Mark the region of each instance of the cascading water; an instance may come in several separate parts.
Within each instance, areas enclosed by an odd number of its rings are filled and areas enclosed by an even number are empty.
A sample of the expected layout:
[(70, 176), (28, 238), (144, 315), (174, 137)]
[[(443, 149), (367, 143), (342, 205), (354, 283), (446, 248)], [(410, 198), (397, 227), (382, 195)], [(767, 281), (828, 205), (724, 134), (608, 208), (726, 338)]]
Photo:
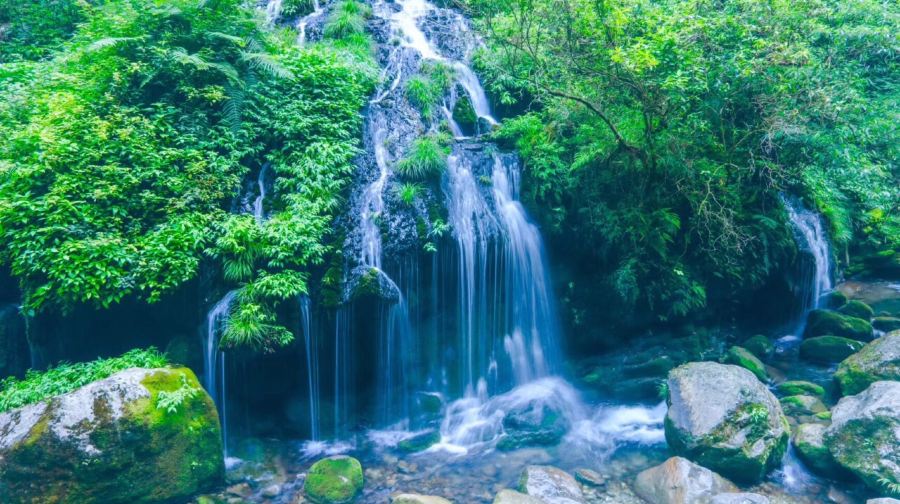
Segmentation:
[(311, 440), (318, 441), (320, 434), (319, 418), (320, 412), (319, 382), (318, 384), (319, 370), (318, 349), (315, 341), (313, 340), (312, 331), (310, 307), (310, 300), (308, 296), (301, 296), (300, 301), (301, 324), (306, 360), (307, 381), (309, 397), (310, 431)]
[(796, 341), (803, 332), (807, 315), (810, 310), (817, 308), (822, 296), (833, 289), (832, 278), (831, 255), (825, 226), (821, 215), (814, 211), (806, 209), (799, 200), (791, 198), (783, 198), (783, 202), (791, 224), (796, 242), (800, 251), (808, 256), (800, 261), (800, 305), (797, 311), (797, 318), (791, 340)]
[[(237, 290), (232, 290), (225, 294), (212, 308), (207, 315), (204, 360), (204, 384), (208, 393), (212, 397), (220, 412), (223, 434), (223, 439), (227, 440), (226, 388), (227, 384), (225, 366), (225, 353), (219, 350), (219, 340), (232, 305), (237, 295)], [(227, 441), (225, 447), (227, 455)]]
[(265, 211), (263, 205), (266, 195), (266, 178), (269, 166), (269, 164), (267, 163), (262, 166), (258, 175), (257, 185), (259, 192), (253, 204), (253, 213), (258, 223), (262, 223), (265, 218)]
[(273, 24), (277, 21), (281, 14), (282, 8), (283, 0), (268, 0), (266, 7), (266, 20), (269, 25)]
[(302, 46), (306, 43), (307, 35), (307, 29), (310, 22), (318, 18), (323, 14), (324, 10), (321, 6), (319, 0), (313, 0), (313, 11), (309, 14), (301, 18), (297, 22), (296, 27), (297, 33), (298, 31), (297, 43)]

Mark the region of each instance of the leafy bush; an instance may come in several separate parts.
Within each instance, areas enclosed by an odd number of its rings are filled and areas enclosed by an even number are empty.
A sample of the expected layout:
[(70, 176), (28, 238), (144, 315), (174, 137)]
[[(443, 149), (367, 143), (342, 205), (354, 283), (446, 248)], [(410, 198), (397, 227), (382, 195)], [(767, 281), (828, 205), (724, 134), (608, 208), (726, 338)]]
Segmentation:
[(420, 193), (422, 188), (419, 184), (413, 183), (405, 183), (398, 187), (398, 194), (403, 203), (407, 205), (412, 205)]
[(17, 408), (70, 392), (92, 382), (104, 379), (120, 371), (131, 368), (161, 368), (169, 364), (165, 356), (152, 347), (145, 349), (135, 349), (116, 357), (80, 363), (64, 363), (42, 372), (29, 370), (24, 379), (9, 377), (0, 382), (0, 412)]
[(417, 180), (423, 180), (440, 174), (446, 169), (449, 150), (437, 135), (431, 135), (418, 138), (412, 143), (406, 156), (397, 165), (398, 172), (405, 178)]
[(314, 9), (314, 3), (310, 0), (283, 0), (282, 5), (281, 13), (283, 17), (292, 17), (296, 16), (298, 17), (310, 14)]

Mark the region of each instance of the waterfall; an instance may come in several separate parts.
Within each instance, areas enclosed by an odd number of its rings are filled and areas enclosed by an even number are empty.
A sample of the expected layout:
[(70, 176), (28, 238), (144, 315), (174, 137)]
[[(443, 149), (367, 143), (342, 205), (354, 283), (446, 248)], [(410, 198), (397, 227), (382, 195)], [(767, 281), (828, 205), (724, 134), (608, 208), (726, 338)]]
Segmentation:
[(795, 240), (801, 252), (808, 255), (810, 259), (800, 261), (800, 308), (798, 312), (798, 322), (794, 334), (801, 335), (805, 324), (806, 315), (809, 311), (818, 307), (822, 296), (833, 289), (832, 278), (831, 255), (825, 226), (822, 217), (819, 213), (805, 208), (799, 200), (792, 198), (782, 198), (792, 227)]
[(221, 421), (226, 452), (227, 455), (227, 423), (226, 400), (226, 389), (227, 385), (224, 352), (219, 351), (220, 338), (233, 303), (237, 295), (237, 290), (232, 290), (225, 294), (212, 308), (207, 314), (204, 361), (204, 384), (208, 393), (213, 399), (218, 409), (221, 413)]
[(257, 183), (259, 193), (253, 203), (253, 213), (258, 223), (263, 223), (265, 216), (263, 204), (266, 196), (266, 177), (269, 166), (269, 163), (265, 163), (259, 171)]
[(297, 43), (301, 46), (305, 44), (307, 37), (307, 29), (309, 22), (319, 17), (323, 14), (324, 10), (321, 6), (319, 0), (313, 0), (313, 11), (309, 14), (299, 19), (296, 25), (296, 29), (298, 32)]
[(319, 420), (320, 403), (319, 396), (319, 385), (318, 381), (319, 371), (318, 353), (315, 340), (313, 341), (311, 324), (310, 303), (309, 297), (304, 295), (300, 299), (301, 322), (306, 360), (307, 381), (309, 397), (310, 431), (311, 440), (318, 440), (320, 435)]
[(283, 0), (268, 0), (266, 7), (266, 22), (270, 25), (274, 24), (277, 21), (281, 14)]

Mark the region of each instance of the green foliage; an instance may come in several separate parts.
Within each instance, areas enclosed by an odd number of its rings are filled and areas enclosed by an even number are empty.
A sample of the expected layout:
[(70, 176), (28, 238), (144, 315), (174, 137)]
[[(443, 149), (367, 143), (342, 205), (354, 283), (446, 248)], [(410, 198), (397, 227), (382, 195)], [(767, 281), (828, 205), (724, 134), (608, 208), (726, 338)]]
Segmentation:
[(355, 35), (360, 35), (364, 33), (366, 21), (370, 13), (368, 6), (354, 0), (344, 0), (333, 8), (325, 24), (323, 33), (325, 37), (333, 39), (345, 39)]
[(54, 49), (62, 45), (74, 32), (77, 24), (84, 20), (87, 3), (76, 0), (0, 0), (0, 63), (22, 60), (33, 60), (45, 57)]
[(407, 81), (406, 88), (406, 94), (411, 103), (416, 106), (425, 118), (429, 119), (433, 118), (435, 108), (441, 101), (444, 95), (449, 89), (453, 81), (453, 73), (452, 68), (440, 62), (428, 62), (423, 63), (421, 74), (414, 76)]
[(427, 135), (414, 140), (406, 156), (397, 163), (397, 171), (405, 178), (416, 180), (424, 180), (439, 175), (446, 169), (449, 150), (443, 143), (443, 139), (436, 135)]
[(868, 0), (850, 3), (825, 0), (796, 3), (618, 0), (604, 2), (576, 1), (563, 4), (542, 0), (471, 0), (468, 4), (488, 35), (488, 48), (475, 58), (493, 94), (523, 113), (505, 122), (497, 139), (517, 148), (526, 163), (525, 199), (542, 208), (545, 226), (568, 244), (573, 261), (591, 265), (582, 288), (596, 291), (597, 284), (611, 286), (613, 314), (649, 309), (662, 319), (691, 315), (712, 300), (750, 294), (793, 258), (793, 248), (777, 194), (782, 191), (802, 193), (828, 218), (834, 244), (876, 249), (894, 248), (900, 232), (897, 114), (898, 108), (897, 3)]
[(282, 4), (281, 13), (282, 17), (299, 17), (307, 15), (314, 11), (314, 3), (310, 0), (283, 0)]
[(69, 364), (64, 363), (42, 372), (29, 370), (24, 378), (7, 377), (0, 384), (0, 412), (6, 411), (37, 402), (73, 391), (92, 382), (104, 379), (120, 371), (131, 368), (159, 368), (169, 365), (166, 357), (151, 346), (147, 349), (134, 349), (118, 357), (99, 359), (89, 362)]
[(174, 414), (185, 402), (195, 398), (201, 391), (188, 383), (185, 375), (181, 375), (181, 386), (173, 391), (168, 391), (162, 390), (157, 393), (156, 407), (165, 411), (170, 414)]
[(413, 205), (416, 199), (422, 190), (422, 186), (415, 183), (405, 183), (398, 187), (398, 194), (403, 203), (410, 206)]

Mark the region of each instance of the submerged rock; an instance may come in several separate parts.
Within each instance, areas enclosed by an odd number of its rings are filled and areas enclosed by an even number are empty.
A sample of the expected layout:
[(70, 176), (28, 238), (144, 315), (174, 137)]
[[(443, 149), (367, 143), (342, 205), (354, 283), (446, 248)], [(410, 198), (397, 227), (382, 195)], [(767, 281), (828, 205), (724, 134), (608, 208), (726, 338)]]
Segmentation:
[(725, 355), (724, 360), (725, 363), (737, 365), (746, 369), (753, 373), (760, 381), (767, 382), (769, 378), (764, 365), (755, 355), (745, 348), (737, 346), (732, 346)]
[(580, 487), (574, 477), (562, 470), (551, 466), (539, 466), (534, 465), (526, 467), (519, 480), (519, 490), (529, 496), (537, 498), (547, 504), (577, 504), (584, 503), (584, 497)]
[(751, 482), (759, 481), (768, 471), (779, 464), (787, 446), (789, 435), (787, 420), (777, 399), (752, 373), (740, 367), (709, 362), (697, 362), (681, 366), (670, 373), (668, 381), (668, 410), (665, 421), (666, 439), (673, 451), (736, 480)]
[(843, 395), (852, 395), (861, 392), (874, 382), (882, 380), (889, 380), (900, 381), (900, 331), (894, 331), (866, 345), (859, 351), (842, 361), (834, 375)]
[(401, 450), (410, 453), (423, 451), (429, 448), (436, 443), (440, 442), (441, 438), (440, 433), (436, 430), (430, 430), (400, 441), (397, 446)]
[(569, 422), (564, 414), (542, 400), (537, 399), (509, 412), (504, 417), (502, 422), (505, 434), (496, 445), (499, 450), (512, 450), (527, 446), (546, 446), (558, 443), (569, 429)]
[(814, 362), (823, 363), (835, 363), (840, 362), (861, 349), (865, 344), (861, 342), (853, 339), (828, 335), (815, 337), (803, 340), (800, 347), (800, 356), (804, 359)]
[(856, 300), (852, 300), (840, 307), (837, 311), (841, 314), (862, 319), (870, 322), (874, 316), (874, 310), (866, 303)]
[(723, 493), (737, 492), (738, 488), (734, 484), (710, 470), (693, 463), (683, 457), (672, 457), (660, 465), (648, 469), (638, 474), (635, 481), (635, 490), (638, 495), (647, 501), (656, 504), (690, 504), (708, 502), (713, 496)]
[[(88, 503), (185, 501), (192, 495), (214, 488), (224, 482), (224, 461), (218, 415), (212, 400), (203, 390), (193, 373), (188, 368), (162, 368), (158, 369), (128, 369), (64, 395), (0, 414), (0, 502), (83, 502)], [(190, 391), (173, 412), (157, 407), (161, 392)]]
[(545, 504), (543, 500), (513, 490), (505, 489), (499, 492), (493, 500), (493, 504)]
[(834, 459), (824, 442), (825, 425), (817, 423), (800, 424), (797, 428), (792, 442), (800, 458), (811, 470), (820, 475), (832, 478), (846, 477), (846, 472)]
[(343, 504), (355, 501), (363, 487), (364, 481), (361, 463), (357, 459), (347, 456), (333, 456), (318, 461), (312, 465), (304, 483), (304, 489), (308, 498), (316, 504)]
[(873, 337), (873, 330), (871, 325), (868, 321), (829, 310), (816, 309), (810, 312), (804, 334), (804, 338), (811, 338), (819, 336), (829, 335), (843, 337), (860, 341), (870, 341)]
[(450, 500), (437, 496), (414, 494), (401, 494), (392, 498), (391, 503), (394, 504), (453, 504)]
[(900, 382), (888, 381), (878, 381), (859, 394), (842, 398), (832, 411), (832, 424), (824, 432), (824, 441), (835, 460), (842, 466), (856, 475), (871, 488), (880, 492), (896, 491), (900, 482)]

